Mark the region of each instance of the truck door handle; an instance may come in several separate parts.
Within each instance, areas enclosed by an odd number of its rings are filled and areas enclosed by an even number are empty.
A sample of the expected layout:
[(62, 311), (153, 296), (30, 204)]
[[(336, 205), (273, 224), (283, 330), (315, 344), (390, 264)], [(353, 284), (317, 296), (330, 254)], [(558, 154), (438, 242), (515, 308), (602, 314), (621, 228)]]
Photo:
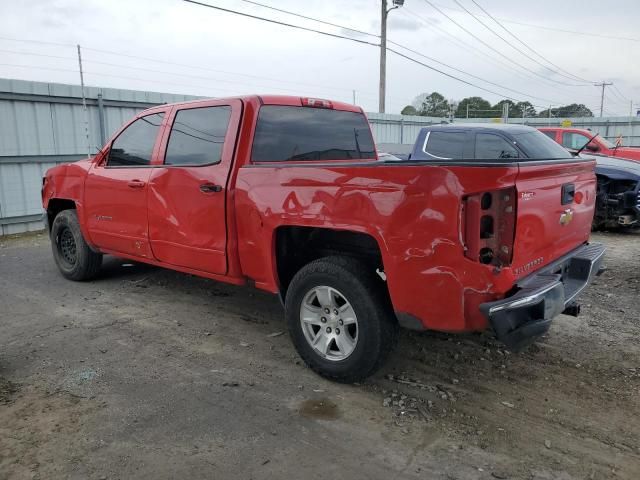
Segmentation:
[(200, 185), (200, 190), (204, 193), (213, 193), (222, 191), (222, 187), (220, 185), (210, 184), (212, 183), (208, 183)]
[(131, 188), (143, 188), (145, 184), (146, 183), (142, 181), (135, 179), (137, 180), (132, 180), (128, 182), (128, 186)]
[(575, 195), (575, 185), (572, 183), (568, 183), (563, 185), (562, 184), (561, 195), (561, 205), (565, 205), (573, 203)]

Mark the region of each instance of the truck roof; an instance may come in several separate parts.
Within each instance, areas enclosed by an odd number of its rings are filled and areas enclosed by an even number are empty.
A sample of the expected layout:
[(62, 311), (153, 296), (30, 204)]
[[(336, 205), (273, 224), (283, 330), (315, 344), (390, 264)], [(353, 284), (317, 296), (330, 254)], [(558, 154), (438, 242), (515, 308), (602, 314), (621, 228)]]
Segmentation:
[(183, 107), (186, 106), (205, 104), (214, 101), (240, 100), (246, 102), (255, 102), (264, 105), (303, 106), (303, 100), (313, 100), (325, 102), (329, 102), (333, 110), (349, 111), (363, 113), (363, 110), (358, 106), (342, 102), (312, 97), (305, 97), (286, 95), (272, 95), (266, 94), (261, 95), (255, 94), (253, 95), (246, 95), (227, 97), (206, 98), (158, 105), (145, 110), (140, 113), (145, 113), (156, 109), (177, 106)]
[(587, 128), (567, 127), (552, 126), (550, 127), (538, 127), (538, 130), (543, 131), (558, 131), (556, 130), (571, 132), (579, 132), (584, 133), (588, 135), (593, 135), (596, 133), (591, 130)]
[(455, 123), (451, 124), (444, 124), (425, 127), (430, 130), (463, 129), (467, 129), (487, 131), (498, 131), (515, 134), (520, 133), (524, 133), (537, 130), (535, 128), (525, 125), (519, 124), (489, 123)]

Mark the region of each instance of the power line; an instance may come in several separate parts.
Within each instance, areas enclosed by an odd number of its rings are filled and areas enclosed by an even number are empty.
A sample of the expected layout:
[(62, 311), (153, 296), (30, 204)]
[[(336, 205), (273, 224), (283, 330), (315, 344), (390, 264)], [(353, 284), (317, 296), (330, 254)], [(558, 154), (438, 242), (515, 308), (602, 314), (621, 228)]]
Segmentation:
[(5, 53), (34, 56), (50, 58), (56, 59), (75, 60), (77, 60), (71, 57), (69, 57), (56, 55), (44, 54), (29, 52), (9, 50), (4, 49), (0, 49), (0, 52)]
[[(528, 27), (541, 29), (560, 32), (570, 34), (603, 38), (618, 40), (637, 42), (640, 42), (640, 38), (628, 37), (605, 34), (600, 34), (591, 32), (579, 31), (564, 29), (542, 25), (534, 24), (513, 20), (512, 19), (498, 18), (503, 22), (515, 24)], [(442, 8), (455, 11), (462, 12), (462, 10), (450, 6), (438, 5)]]
[[(378, 47), (379, 45), (369, 42), (333, 34), (273, 20), (257, 16), (222, 8), (191, 0), (184, 0), (186, 2), (208, 7), (223, 11), (294, 28), (311, 31), (317, 33), (334, 37), (341, 38)], [(394, 50), (389, 49), (394, 53), (413, 62), (451, 78), (471, 86), (498, 96), (508, 98), (515, 101), (519, 101), (516, 98), (507, 96), (472, 83), (440, 70)], [(411, 52), (433, 61), (464, 74), (506, 90), (507, 90), (532, 98), (545, 99), (526, 94), (478, 77), (434, 59), (433, 59), (400, 44), (394, 42), (394, 44)], [(127, 57), (147, 60), (170, 64), (220, 72), (222, 71), (154, 59), (104, 50), (88, 48), (84, 49)], [(199, 77), (194, 75), (180, 74), (170, 72), (147, 69), (140, 67), (129, 67), (117, 64), (111, 64), (106, 62), (92, 61), (94, 63), (102, 64), (124, 68), (133, 68), (143, 70), (151, 71), (155, 73), (162, 73), (186, 76), (194, 78), (200, 78), (213, 79), (210, 77)], [(110, 76), (118, 78), (126, 78), (141, 81), (146, 81), (136, 77), (129, 77), (99, 73), (88, 72), (86, 73), (102, 76)], [(169, 83), (186, 86), (192, 86), (200, 88), (207, 88), (201, 85), (185, 84), (181, 84), (174, 82), (167, 82), (147, 80), (154, 83)], [(259, 78), (268, 78), (252, 75), (241, 74), (230, 72), (222, 72), (237, 75), (241, 75)], [(33, 43), (41, 43), (68, 46), (67, 44), (59, 44), (52, 42), (47, 42), (31, 41)], [(279, 9), (277, 10), (288, 14), (299, 15), (295, 13)], [(51, 55), (37, 54), (39, 56), (48, 56), (52, 58), (58, 58), (58, 56)], [(30, 68), (23, 65), (14, 65), (23, 68)], [(332, 25), (342, 28), (349, 28), (333, 24)], [(10, 39), (14, 41), (30, 41), (24, 40)], [(304, 18), (315, 20), (310, 17), (302, 16)], [(324, 88), (338, 88), (322, 86)], [(15, 52), (28, 54), (27, 52)], [(272, 80), (279, 81), (277, 78)]]
[[(529, 95), (524, 93), (481, 78), (446, 64), (395, 42), (388, 42), (393, 44), (413, 53), (421, 56), (451, 69), (470, 76), (503, 89), (511, 91), (530, 98), (536, 98), (545, 101), (549, 100), (531, 95)], [(316, 21), (338, 27), (353, 30), (348, 27), (338, 25), (327, 22), (286, 10), (273, 7), (250, 0), (240, 0), (248, 3), (258, 5), (262, 7), (271, 9), (283, 13), (309, 20)], [(220, 7), (216, 7), (192, 0), (183, 0), (189, 3), (193, 3), (218, 9)], [(446, 75), (446, 73), (432, 67), (428, 65), (428, 68)], [(251, 18), (270, 21), (268, 19), (252, 15)], [(222, 9), (222, 10), (245, 15), (244, 13)], [(500, 96), (505, 96), (497, 93), (491, 92)], [(467, 82), (470, 86), (474, 84)], [(367, 33), (365, 32), (357, 31), (360, 33)], [(287, 26), (291, 26), (291, 24), (286, 24)], [(458, 78), (452, 76), (450, 78)], [(460, 79), (459, 79), (461, 81), (465, 81)], [(405, 55), (399, 54), (403, 56)], [(410, 57), (404, 56), (408, 58)]]
[(276, 78), (223, 70), (209, 68), (199, 65), (187, 64), (149, 57), (127, 54), (109, 50), (99, 49), (83, 46), (82, 48), (86, 50), (134, 59), (143, 60), (170, 65), (190, 68), (198, 70), (241, 76), (265, 80), (275, 81), (281, 83), (287, 83), (313, 87), (325, 88), (329, 89), (342, 90), (351, 92), (354, 89), (343, 87), (331, 87), (324, 85), (286, 80)]
[[(87, 50), (94, 51), (156, 62), (173, 65), (234, 75), (244, 76), (263, 80), (267, 80), (282, 83), (296, 84), (306, 86), (311, 86), (315, 88), (322, 88), (330, 90), (336, 90), (352, 92), (352, 88), (336, 87), (314, 84), (308, 84), (300, 82), (294, 82), (273, 78), (226, 71), (212, 69), (196, 66), (166, 61), (139, 56), (135, 56), (114, 52), (90, 48), (82, 46), (83, 50)], [(229, 83), (239, 84), (237, 81), (219, 79), (208, 77), (196, 76), (182, 73), (154, 70), (141, 67), (106, 62), (94, 60), (89, 60), (85, 58), (85, 63), (92, 63), (115, 67), (136, 69), (137, 70), (144, 70), (156, 73), (163, 73), (187, 77), (206, 79)], [(75, 60), (70, 57), (30, 52), (0, 49), (0, 52), (5, 53), (60, 59)], [(253, 86), (264, 87), (260, 85), (251, 85)]]
[(482, 78), (457, 68), (451, 66), (434, 58), (430, 57), (410, 48), (396, 42), (388, 40), (388, 42), (399, 47), (404, 49), (414, 54), (444, 66), (453, 70), (460, 73), (464, 74), (476, 79), (492, 85), (512, 92), (517, 94), (547, 102), (556, 103), (560, 103), (560, 102), (532, 95), (516, 90), (510, 88), (496, 83)]
[[(438, 69), (395, 50), (390, 48), (387, 49), (387, 50), (414, 63), (418, 64), (424, 67), (437, 72), (450, 78), (460, 82), (479, 89), (484, 91), (498, 96), (507, 99), (518, 102), (519, 99), (505, 95), (472, 83)], [(537, 107), (542, 108), (540, 105), (533, 105)]]
[(288, 27), (311, 32), (327, 36), (349, 40), (355, 42), (379, 47), (379, 45), (368, 41), (337, 34), (322, 31), (271, 19), (229, 9), (224, 8), (193, 0), (183, 0), (184, 2), (193, 4), (229, 13), (235, 14), (258, 20), (264, 21)]
[[(518, 42), (540, 58), (541, 58), (546, 62), (556, 68), (560, 72), (564, 72), (570, 76), (562, 75), (568, 78), (576, 79), (588, 83), (593, 83), (593, 81), (585, 79), (563, 69), (549, 60), (532, 48), (526, 43), (504, 26), (497, 18), (492, 15), (485, 9), (475, 0), (471, 0), (482, 12), (490, 18), (501, 28), (506, 32), (513, 38)], [(550, 71), (554, 71), (547, 67)]]
[[(453, 1), (475, 20), (507, 44), (528, 58), (548, 69), (547, 67), (536, 60), (532, 57), (516, 47), (512, 45), (504, 38), (479, 18), (472, 12), (462, 5), (458, 0)], [(472, 35), (486, 46), (499, 54), (506, 59), (535, 75), (542, 78), (547, 78), (539, 73), (519, 63), (503, 54), (496, 49), (492, 47), (487, 43), (481, 40), (478, 36)], [(580, 86), (582, 85), (570, 84), (557, 80), (553, 78), (549, 77), (548, 80), (566, 86)], [(433, 5), (429, 0), (424, 0), (441, 13), (444, 13)], [(467, 29), (463, 29), (467, 32), (471, 34)], [(453, 21), (450, 17), (446, 17)], [(456, 25), (460, 26), (457, 22)]]
[[(473, 50), (486, 58), (494, 64), (501, 67), (501, 68), (514, 74), (523, 79), (530, 79), (534, 77), (519, 70), (499, 59), (494, 57), (472, 44), (464, 41), (452, 34), (441, 28), (434, 22), (421, 16), (415, 12), (406, 7), (404, 7), (400, 12), (406, 15), (410, 14), (417, 18), (431, 29), (435, 30), (447, 37), (460, 48), (467, 52), (469, 48)], [(561, 90), (553, 84), (541, 82), (559, 90)], [(540, 81), (537, 77), (535, 81)]]
[(619, 98), (627, 103), (631, 101), (631, 100), (623, 95), (617, 87), (616, 85), (612, 85), (612, 88), (614, 92)]
[[(218, 82), (227, 83), (235, 85), (241, 85), (260, 88), (271, 88), (276, 90), (292, 92), (299, 92), (299, 90), (294, 90), (290, 88), (273, 87), (261, 85), (242, 83), (235, 80), (227, 80), (211, 77), (198, 75), (194, 75), (168, 71), (164, 70), (151, 69), (143, 67), (130, 66), (94, 60), (85, 60), (85, 63), (102, 65), (123, 68), (132, 69), (154, 73), (173, 75), (189, 78), (207, 80), (212, 80)], [(320, 87), (330, 89), (333, 87)], [(339, 88), (339, 90), (345, 90), (347, 89)], [(349, 88), (349, 92), (353, 91)]]
[[(211, 89), (211, 85), (202, 85), (188, 84), (168, 81), (160, 80), (152, 80), (138, 77), (134, 77), (110, 74), (99, 72), (85, 71), (84, 74), (102, 77), (108, 77), (154, 83), (161, 84), (167, 84), (185, 87), (193, 87), (205, 89)], [(45, 70), (54, 71), (68, 72), (76, 74), (79, 72), (73, 69), (66, 69), (54, 67), (35, 66), (5, 63), (0, 63), (0, 66), (16, 67), (20, 68)], [(237, 94), (237, 90), (233, 90), (216, 87), (213, 88), (216, 90), (222, 90), (231, 91)]]
[(76, 45), (75, 44), (55, 42), (35, 40), (19, 39), (8, 37), (0, 36), (0, 40), (14, 41), (19, 42), (33, 43), (38, 44), (51, 45), (69, 47), (75, 47)]
[(381, 37), (378, 35), (363, 31), (329, 22), (282, 9), (250, 0), (238, 0), (246, 3), (258, 6), (264, 8), (276, 11), (301, 18), (313, 21), (319, 23), (331, 26), (345, 30), (350, 31), (363, 35), (379, 38)]
[[(211, 5), (194, 0), (183, 0), (185, 2), (207, 7), (252, 18), (257, 20), (261, 20), (295, 28), (299, 28), (317, 33), (327, 34), (327, 33), (283, 22), (276, 21), (262, 17), (248, 14)], [(498, 96), (508, 98), (515, 101), (520, 101), (513, 97), (509, 97), (499, 93), (474, 84), (465, 80), (461, 79), (436, 68), (419, 61), (413, 58), (391, 49), (387, 49), (390, 51), (413, 62), (421, 65), (425, 67), (466, 84), (480, 89)], [(359, 42), (378, 47), (380, 46), (373, 43), (342, 36), (337, 37)], [(298, 16), (298, 14), (282, 10), (278, 10), (286, 13)], [(331, 36), (336, 36), (332, 34), (328, 34)]]

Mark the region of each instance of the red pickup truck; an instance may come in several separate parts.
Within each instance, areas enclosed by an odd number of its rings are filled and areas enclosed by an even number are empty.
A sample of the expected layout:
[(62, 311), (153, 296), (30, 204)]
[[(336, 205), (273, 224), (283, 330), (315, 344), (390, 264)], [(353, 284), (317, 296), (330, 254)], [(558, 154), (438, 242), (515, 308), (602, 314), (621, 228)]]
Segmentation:
[(580, 149), (587, 143), (585, 150), (603, 155), (640, 161), (640, 147), (631, 147), (617, 146), (599, 135), (591, 140), (595, 133), (589, 130), (576, 128), (544, 127), (540, 127), (539, 130), (561, 145), (570, 150), (576, 150)]
[[(457, 332), (476, 331), (492, 327), (499, 339), (516, 350), (547, 331), (552, 318), (563, 312), (577, 314), (576, 296), (600, 269), (604, 247), (588, 243), (595, 199), (594, 161), (575, 158), (532, 127), (512, 127), (518, 143), (496, 133), (457, 128), (423, 131), (409, 161), (379, 160), (369, 125), (360, 107), (325, 100), (279, 96), (249, 96), (157, 106), (141, 113), (121, 128), (95, 157), (50, 169), (43, 180), (42, 196), (50, 231), (54, 259), (63, 275), (71, 280), (87, 280), (99, 273), (103, 253), (239, 285), (249, 284), (281, 296), (292, 341), (305, 362), (319, 374), (341, 381), (357, 381), (376, 371), (392, 349), (399, 327)], [(537, 158), (528, 158), (520, 148), (526, 144)]]

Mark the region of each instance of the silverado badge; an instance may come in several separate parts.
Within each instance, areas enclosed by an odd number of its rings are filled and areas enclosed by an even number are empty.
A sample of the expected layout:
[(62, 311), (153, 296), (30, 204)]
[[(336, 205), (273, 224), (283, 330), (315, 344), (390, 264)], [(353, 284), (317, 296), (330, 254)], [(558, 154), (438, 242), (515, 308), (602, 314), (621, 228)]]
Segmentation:
[(572, 209), (566, 209), (560, 216), (559, 223), (564, 226), (568, 225), (573, 219), (573, 213)]

